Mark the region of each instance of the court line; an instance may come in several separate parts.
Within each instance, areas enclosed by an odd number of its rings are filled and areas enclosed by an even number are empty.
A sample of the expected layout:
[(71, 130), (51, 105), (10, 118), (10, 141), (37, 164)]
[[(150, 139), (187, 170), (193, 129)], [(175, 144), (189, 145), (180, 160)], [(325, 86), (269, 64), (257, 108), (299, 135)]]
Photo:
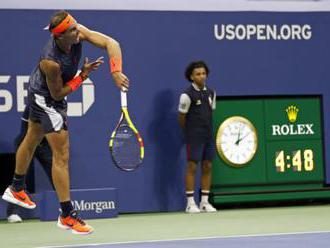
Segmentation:
[(198, 240), (217, 239), (225, 239), (236, 238), (257, 237), (265, 237), (270, 236), (268, 237), (277, 236), (294, 235), (315, 234), (317, 234), (330, 233), (330, 229), (329, 231), (321, 231), (303, 232), (281, 233), (258, 234), (237, 235), (225, 236), (220, 236), (200, 237), (192, 238), (174, 239), (152, 240), (127, 241), (108, 243), (97, 243), (69, 245), (57, 246), (46, 246), (34, 247), (37, 248), (61, 248), (70, 247), (89, 246), (110, 245), (132, 244), (137, 243), (135, 244), (144, 243), (154, 243), (161, 242), (182, 241)]

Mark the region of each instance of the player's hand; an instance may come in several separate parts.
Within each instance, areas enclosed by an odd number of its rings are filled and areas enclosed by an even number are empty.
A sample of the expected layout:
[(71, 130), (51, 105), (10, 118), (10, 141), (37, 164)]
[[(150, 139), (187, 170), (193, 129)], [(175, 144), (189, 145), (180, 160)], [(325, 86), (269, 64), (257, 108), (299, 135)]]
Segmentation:
[(87, 77), (92, 71), (97, 70), (100, 65), (104, 63), (103, 58), (104, 57), (100, 57), (94, 61), (90, 63), (89, 62), (88, 58), (87, 57), (84, 59), (84, 63), (83, 66), (81, 70), (81, 73)]
[(126, 75), (121, 72), (117, 71), (119, 72), (113, 72), (112, 75), (113, 78), (117, 87), (124, 91), (127, 91), (129, 87), (129, 80)]

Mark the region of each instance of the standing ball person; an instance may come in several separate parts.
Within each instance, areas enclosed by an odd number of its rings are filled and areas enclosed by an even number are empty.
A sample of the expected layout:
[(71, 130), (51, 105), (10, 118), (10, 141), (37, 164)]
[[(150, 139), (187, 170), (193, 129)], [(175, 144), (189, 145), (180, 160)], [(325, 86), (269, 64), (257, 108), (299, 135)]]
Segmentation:
[(80, 74), (76, 76), (82, 52), (82, 41), (86, 41), (99, 48), (106, 50), (109, 57), (111, 74), (117, 86), (121, 89), (129, 87), (129, 80), (122, 72), (122, 59), (121, 50), (118, 42), (106, 35), (89, 29), (80, 24), (66, 11), (59, 11), (52, 16), (49, 27), (51, 37), (43, 49), (38, 63), (30, 77), (28, 90), (29, 120), (27, 133), (16, 154), (16, 166), (12, 184), (4, 192), (3, 199), (7, 201), (32, 210), (36, 205), (27, 195), (24, 187), (25, 176), (36, 147), (45, 136), (52, 150), (52, 178), (60, 204), (61, 212), (56, 225), (62, 229), (70, 230), (75, 234), (90, 234), (94, 229), (84, 222), (73, 208), (70, 197), (69, 162), (69, 135), (67, 127), (67, 104), (65, 97), (79, 88), (92, 71), (96, 70), (103, 62), (102, 57), (91, 63), (85, 58)]
[[(186, 79), (191, 82), (191, 84), (180, 97), (179, 108), (179, 123), (183, 130), (186, 142), (187, 156), (186, 187), (187, 206), (185, 211), (188, 213), (211, 212), (216, 212), (216, 209), (209, 203), (208, 199), (210, 191), (211, 179), (211, 173), (212, 161), (215, 155), (215, 144), (213, 139), (212, 112), (216, 106), (216, 96), (215, 92), (206, 86), (206, 82), (209, 72), (207, 65), (202, 61), (196, 61), (189, 64), (186, 69), (185, 74)], [(198, 208), (194, 199), (195, 179), (196, 169), (198, 163), (201, 163), (201, 201)]]

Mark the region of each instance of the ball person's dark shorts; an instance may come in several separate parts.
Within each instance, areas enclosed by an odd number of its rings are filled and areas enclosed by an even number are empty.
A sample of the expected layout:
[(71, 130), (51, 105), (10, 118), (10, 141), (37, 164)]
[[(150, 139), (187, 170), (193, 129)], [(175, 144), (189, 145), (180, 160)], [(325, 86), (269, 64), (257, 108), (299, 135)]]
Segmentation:
[(34, 122), (40, 123), (45, 133), (48, 133), (60, 131), (62, 129), (67, 130), (67, 104), (64, 99), (62, 104), (57, 103), (52, 100), (48, 99), (43, 96), (37, 94), (29, 93), (28, 99), (29, 103), (29, 119)]
[(203, 143), (194, 142), (190, 142), (186, 144), (187, 154), (187, 160), (197, 162), (197, 163), (201, 161), (208, 160), (212, 161), (215, 157), (215, 144), (213, 140), (208, 141)]

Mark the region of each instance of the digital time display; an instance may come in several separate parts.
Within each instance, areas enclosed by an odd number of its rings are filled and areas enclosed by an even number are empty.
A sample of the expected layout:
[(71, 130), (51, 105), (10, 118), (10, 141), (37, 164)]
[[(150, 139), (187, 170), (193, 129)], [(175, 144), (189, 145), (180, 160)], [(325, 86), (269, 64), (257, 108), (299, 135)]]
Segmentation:
[(267, 174), (269, 181), (276, 182), (298, 182), (319, 181), (323, 176), (323, 170), (324, 168), (322, 152), (322, 143), (318, 140), (310, 140), (307, 142), (303, 140), (297, 140), (295, 141), (274, 141), (267, 144)]
[(307, 171), (313, 171), (314, 169), (314, 154), (312, 149), (306, 149), (302, 150), (297, 150), (289, 153), (290, 155), (283, 150), (279, 151), (276, 151), (275, 157), (275, 161), (276, 171), (280, 173), (284, 173), (287, 169), (291, 169), (296, 172)]

